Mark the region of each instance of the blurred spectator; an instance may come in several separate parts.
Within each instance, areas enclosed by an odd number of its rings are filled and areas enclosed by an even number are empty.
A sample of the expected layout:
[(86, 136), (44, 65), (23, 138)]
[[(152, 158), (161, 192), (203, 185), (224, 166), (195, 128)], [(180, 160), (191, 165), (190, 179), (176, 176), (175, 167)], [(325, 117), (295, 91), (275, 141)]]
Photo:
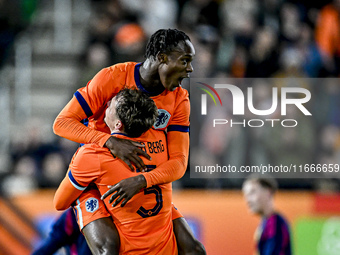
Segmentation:
[[(321, 145), (320, 146), (320, 150), (318, 153), (317, 163), (322, 164), (331, 164), (336, 165), (334, 164), (339, 164), (340, 160), (340, 128), (332, 125), (326, 125), (322, 130), (320, 136)], [(324, 173), (324, 177), (327, 178), (334, 178), (339, 179), (338, 176), (338, 172), (334, 171), (332, 172), (328, 171), (330, 172)]]
[(19, 0), (14, 1), (6, 0), (0, 0), (0, 68), (2, 67), (9, 56), (12, 47), (14, 43), (15, 37), (22, 31), (28, 27), (35, 12), (37, 6), (38, 0), (29, 0), (31, 1)]
[(142, 27), (146, 34), (147, 39), (156, 31), (161, 28), (171, 28), (176, 27), (176, 22), (178, 10), (178, 6), (175, 0), (147, 0), (143, 1), (125, 0), (119, 0), (120, 4), (122, 5), (125, 10), (127, 10), (137, 16), (139, 23)]
[(247, 69), (248, 61), (248, 56), (247, 52), (245, 48), (240, 46), (237, 46), (234, 51), (234, 53), (231, 60), (229, 73), (230, 73), (231, 76), (237, 78), (241, 78), (245, 77)]
[(301, 20), (299, 11), (296, 5), (294, 5), (288, 2), (284, 2), (282, 6), (280, 12), (281, 29), (280, 30), (280, 43), (283, 44), (288, 44), (288, 46), (297, 42), (301, 32)]
[(277, 78), (286, 78), (293, 77), (300, 78), (305, 77), (305, 75), (302, 69), (303, 59), (302, 53), (296, 48), (294, 47), (284, 47), (281, 53), (281, 55), (279, 59), (279, 63), (280, 67), (279, 71), (275, 73), (274, 77)]
[(2, 183), (2, 191), (4, 191), (6, 195), (11, 196), (27, 193), (31, 192), (38, 188), (38, 184), (36, 178), (36, 173), (38, 172), (38, 168), (36, 162), (32, 157), (28, 156), (24, 156), (17, 161), (10, 176), (7, 176)]
[(316, 37), (316, 41), (320, 49), (327, 75), (328, 74), (339, 76), (340, 68), (340, 16), (339, 18), (340, 10), (340, 0), (333, 0), (333, 2), (321, 9), (317, 23), (315, 33)]
[(279, 34), (280, 28), (280, 24), (279, 19), (278, 19), (281, 7), (282, 1), (280, 0), (265, 0), (261, 1), (258, 1), (259, 6), (258, 21), (260, 27), (268, 27), (272, 29), (275, 34)]
[(256, 15), (257, 17), (258, 9), (257, 1), (247, 0), (232, 0), (228, 1), (222, 1), (220, 13), (222, 19), (223, 33), (227, 32), (232, 34), (238, 36), (238, 34), (246, 34), (253, 33), (255, 28), (256, 22), (254, 22)]
[(124, 24), (118, 28), (112, 42), (112, 46), (114, 50), (115, 54), (115, 62), (121, 62), (132, 59), (140, 60), (140, 62), (143, 58), (144, 49), (146, 45), (146, 38), (143, 30), (141, 26), (135, 23), (128, 23)]
[(61, 153), (57, 152), (51, 152), (45, 156), (41, 163), (41, 173), (40, 178), (41, 176), (40, 186), (41, 188), (58, 187), (58, 186), (64, 177), (66, 173), (67, 167), (67, 162), (65, 158), (63, 157)]
[(40, 127), (40, 120), (36, 119), (32, 119), (31, 122), (26, 124), (25, 127), (26, 132), (17, 137), (17, 141), (14, 141), (11, 146), (11, 153), (13, 164), (13, 176), (8, 178), (7, 182), (12, 184), (11, 189), (22, 189), (26, 187), (26, 185), (22, 185), (20, 181), (24, 179), (27, 181), (27, 190), (33, 190), (38, 187), (42, 188), (57, 187), (66, 173), (68, 164), (73, 154), (76, 150), (78, 146), (76, 143), (68, 143), (66, 148), (60, 137), (53, 141), (44, 140), (43, 133)]
[(277, 46), (277, 39), (275, 34), (273, 30), (268, 27), (260, 29), (257, 33), (255, 37), (254, 41), (250, 48), (249, 61), (246, 70), (246, 77), (269, 77), (277, 71), (278, 67), (278, 57)]
[(307, 76), (312, 77), (312, 78), (319, 77), (321, 69), (322, 69), (322, 60), (320, 52), (314, 40), (313, 31), (311, 27), (307, 24), (306, 23), (302, 24), (300, 37), (298, 41), (296, 46), (301, 55), (302, 59), (302, 69)]

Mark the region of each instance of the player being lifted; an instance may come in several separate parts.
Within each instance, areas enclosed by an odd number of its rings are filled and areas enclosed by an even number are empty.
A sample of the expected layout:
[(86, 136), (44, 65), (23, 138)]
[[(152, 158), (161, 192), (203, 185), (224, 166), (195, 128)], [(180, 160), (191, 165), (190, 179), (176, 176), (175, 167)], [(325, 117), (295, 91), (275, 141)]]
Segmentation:
[[(119, 196), (117, 203), (123, 200), (124, 205), (142, 186), (148, 188), (154, 185), (172, 182), (182, 177), (185, 172), (187, 165), (189, 145), (189, 123), (190, 105), (187, 91), (179, 86), (181, 81), (188, 76), (193, 70), (191, 63), (195, 54), (195, 50), (188, 36), (183, 32), (173, 29), (161, 29), (154, 33), (148, 42), (145, 56), (146, 60), (142, 63), (129, 62), (118, 64), (102, 69), (84, 88), (80, 88), (58, 116), (54, 124), (54, 130), (56, 134), (76, 142), (85, 143), (92, 143), (102, 147), (107, 147), (113, 155), (121, 159), (132, 169), (131, 161), (139, 169), (146, 170), (146, 166), (138, 154), (150, 159), (139, 145), (118, 137), (111, 136), (108, 128), (103, 121), (107, 104), (123, 87), (135, 88), (147, 93), (154, 101), (158, 108), (159, 117), (153, 127), (155, 131), (162, 132), (166, 131), (169, 160), (163, 163), (152, 171), (146, 172), (139, 176), (126, 179), (120, 182), (112, 188), (111, 192), (116, 192), (114, 197)], [(82, 216), (87, 219), (83, 232), (92, 250), (110, 250), (117, 243), (109, 236), (98, 235), (102, 228), (108, 228), (104, 218), (108, 215), (105, 212)], [(180, 254), (205, 254), (204, 247), (193, 236), (186, 222), (177, 210), (173, 209), (173, 223)], [(88, 118), (88, 128), (79, 122)], [(85, 194), (79, 198), (80, 203), (87, 198)]]
[[(177, 247), (172, 224), (172, 194), (171, 183), (159, 185), (155, 185), (140, 192), (136, 195), (123, 207), (112, 207), (106, 198), (105, 203), (111, 215), (118, 230), (120, 238), (120, 254), (162, 254), (166, 255), (177, 254)], [(141, 91), (126, 89), (119, 92), (112, 100), (106, 111), (105, 120), (113, 136), (129, 139), (146, 144), (158, 143), (162, 148), (155, 153), (151, 146), (146, 146), (147, 152), (153, 157), (151, 161), (145, 160), (147, 166), (151, 170), (168, 159), (167, 149), (164, 145), (166, 138), (164, 132), (153, 131), (142, 134), (154, 124), (157, 116), (157, 108), (153, 100)], [(109, 184), (118, 182), (129, 177), (141, 175), (138, 170), (133, 172), (118, 158), (113, 158), (109, 150), (94, 144), (86, 144), (79, 149), (72, 160), (68, 173), (56, 192), (54, 203), (58, 210), (65, 210), (72, 204), (89, 184), (95, 183), (102, 195), (106, 192)], [(82, 214), (84, 210), (95, 211), (98, 205), (96, 198), (91, 198), (87, 200), (86, 208), (81, 208), (77, 202), (75, 206), (78, 215)]]

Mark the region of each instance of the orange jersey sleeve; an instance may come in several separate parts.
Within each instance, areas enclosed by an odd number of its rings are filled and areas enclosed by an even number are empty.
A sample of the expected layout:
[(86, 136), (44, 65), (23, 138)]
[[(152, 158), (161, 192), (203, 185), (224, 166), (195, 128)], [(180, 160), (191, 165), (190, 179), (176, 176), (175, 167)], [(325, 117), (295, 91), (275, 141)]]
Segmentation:
[[(188, 91), (182, 88), (178, 88), (177, 102), (173, 118), (171, 120), (168, 129), (168, 131), (176, 130), (177, 131), (183, 131), (181, 132), (187, 131), (190, 124), (189, 118), (190, 114), (190, 103), (189, 98)], [(180, 126), (183, 128), (179, 130), (177, 130), (176, 129), (176, 127)]]
[(55, 194), (53, 202), (54, 206), (57, 210), (65, 210), (70, 207), (73, 202), (81, 195), (82, 191), (81, 189), (78, 189), (73, 186), (70, 181), (68, 176), (67, 174), (59, 186)]
[[(185, 89), (177, 88), (173, 94), (172, 100), (174, 109), (171, 111), (172, 115), (169, 119), (169, 122), (167, 127), (167, 142), (168, 146), (169, 160), (150, 172), (143, 174), (147, 183), (147, 187), (151, 187), (153, 185), (167, 183), (175, 181), (179, 179), (184, 175), (187, 168), (189, 151), (189, 127), (190, 123), (189, 119), (190, 113), (190, 105), (188, 93)], [(169, 107), (170, 103), (163, 99), (161, 102), (158, 102), (158, 98), (156, 98), (155, 102), (161, 109)], [(158, 122), (163, 123), (162, 121), (158, 120)]]
[[(72, 99), (61, 112), (57, 117), (54, 123), (53, 127), (55, 134), (76, 142), (85, 143), (95, 143), (102, 147), (109, 138), (110, 137), (109, 130), (103, 120), (108, 101), (112, 99), (119, 91), (125, 87), (136, 87), (134, 80), (134, 68), (136, 63), (130, 62), (119, 64), (103, 69), (97, 73), (92, 80), (88, 83), (86, 87), (80, 88), (74, 95)], [(87, 123), (88, 127), (79, 122), (85, 119), (89, 119)]]
[[(90, 145), (79, 148), (73, 157), (70, 164), (69, 169), (65, 177), (59, 186), (56, 192), (54, 199), (54, 205), (57, 210), (64, 210), (68, 208), (80, 195), (87, 187), (91, 183), (95, 181), (97, 177), (100, 173), (100, 164), (96, 150), (96, 145)], [(75, 178), (77, 174), (81, 176), (79, 178)]]
[(163, 163), (156, 168), (152, 172), (143, 173), (147, 183), (147, 187), (151, 187), (153, 185), (167, 183), (172, 182), (179, 179), (183, 176), (185, 172), (187, 167), (189, 148), (189, 133), (185, 132), (172, 131), (167, 134), (168, 149), (169, 155), (169, 160)]
[(83, 109), (75, 97), (73, 97), (70, 101), (59, 114), (56, 119), (53, 126), (54, 133), (60, 136), (78, 143), (95, 143), (102, 147), (110, 137), (110, 135), (104, 132), (98, 131), (94, 129), (86, 127), (81, 121), (87, 117)]

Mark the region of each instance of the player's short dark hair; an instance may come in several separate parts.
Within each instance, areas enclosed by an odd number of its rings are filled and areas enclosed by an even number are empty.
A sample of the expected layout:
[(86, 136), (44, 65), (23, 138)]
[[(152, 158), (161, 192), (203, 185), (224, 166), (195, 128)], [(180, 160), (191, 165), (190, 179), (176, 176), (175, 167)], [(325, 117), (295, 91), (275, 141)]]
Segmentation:
[(116, 96), (116, 112), (117, 116), (121, 121), (124, 126), (124, 130), (126, 134), (130, 137), (138, 137), (152, 127), (156, 120), (158, 115), (158, 110), (156, 105), (152, 99), (146, 94), (139, 90), (131, 89), (122, 89)]
[(265, 177), (258, 175), (255, 174), (248, 176), (245, 181), (245, 182), (252, 181), (256, 182), (262, 187), (268, 189), (273, 193), (275, 193), (276, 192), (278, 188), (278, 184), (277, 182), (274, 178), (270, 177)]
[(172, 51), (174, 47), (175, 47), (182, 41), (190, 40), (189, 36), (187, 35), (182, 31), (175, 29), (161, 29), (157, 31), (150, 37), (150, 38), (147, 44), (146, 49), (145, 58), (147, 58), (151, 57), (155, 58), (159, 52), (162, 53), (167, 53)]

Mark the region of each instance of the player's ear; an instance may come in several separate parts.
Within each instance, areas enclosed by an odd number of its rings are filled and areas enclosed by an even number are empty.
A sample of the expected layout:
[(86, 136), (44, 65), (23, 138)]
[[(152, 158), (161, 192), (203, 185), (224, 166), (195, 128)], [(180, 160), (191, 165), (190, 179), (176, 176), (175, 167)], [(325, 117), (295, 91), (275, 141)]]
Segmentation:
[(161, 63), (166, 63), (168, 58), (168, 56), (164, 53), (158, 53), (157, 56), (158, 61)]
[(123, 130), (123, 122), (122, 124), (121, 120), (117, 120), (115, 124), (115, 128), (121, 131)]

